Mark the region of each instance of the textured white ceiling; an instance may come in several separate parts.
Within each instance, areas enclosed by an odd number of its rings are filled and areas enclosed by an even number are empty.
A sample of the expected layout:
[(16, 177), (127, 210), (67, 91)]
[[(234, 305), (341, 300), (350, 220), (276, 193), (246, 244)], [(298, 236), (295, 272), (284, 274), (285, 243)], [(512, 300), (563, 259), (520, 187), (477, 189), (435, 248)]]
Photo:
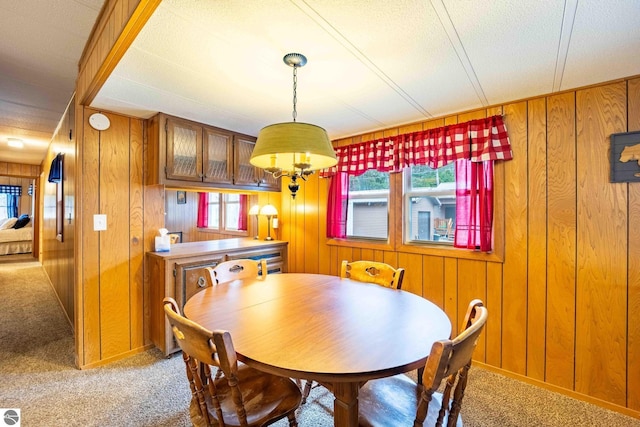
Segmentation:
[[(291, 120), (292, 100), (292, 70), (281, 61), (288, 52), (304, 53), (309, 63), (298, 71), (298, 120), (324, 126), (332, 139), (466, 110), (640, 74), (640, 0), (349, 0), (164, 0), (94, 100), (92, 107), (147, 118), (159, 111), (252, 135), (268, 124)], [(54, 73), (39, 58), (64, 54), (63, 43), (41, 48), (47, 52), (31, 54), (42, 67), (28, 68), (34, 73)], [(1, 72), (5, 73), (6, 42), (0, 40)], [(0, 0), (0, 12), (20, 2)], [(91, 4), (89, 0), (66, 1), (61, 3)], [(57, 75), (74, 81), (76, 73)], [(40, 97), (48, 97), (43, 86)], [(2, 95), (6, 84), (0, 83)]]
[(324, 126), (333, 139), (441, 115), (640, 74), (640, 1), (516, 0), (489, 1), (477, 0), (398, 0), (394, 1), (294, 0), (226, 1), (164, 0), (95, 100), (92, 106), (148, 118), (159, 111), (254, 135), (266, 124), (291, 120), (292, 100), (292, 71), (281, 60), (288, 51), (306, 54), (309, 63), (298, 71), (298, 120)]
[[(74, 92), (79, 58), (104, 0), (59, 0), (55, 1), (29, 0), (0, 0), (0, 161), (34, 164), (41, 164), (53, 134)], [(6, 144), (9, 136), (24, 140), (25, 148), (20, 150), (9, 148)]]

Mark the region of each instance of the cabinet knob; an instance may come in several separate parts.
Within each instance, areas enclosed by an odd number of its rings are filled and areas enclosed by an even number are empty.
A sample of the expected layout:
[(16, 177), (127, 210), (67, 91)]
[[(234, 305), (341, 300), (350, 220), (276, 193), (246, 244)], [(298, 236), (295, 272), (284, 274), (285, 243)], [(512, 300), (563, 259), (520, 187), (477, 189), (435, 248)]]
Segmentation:
[(204, 277), (200, 276), (197, 281), (197, 286), (201, 288), (205, 288), (207, 285), (206, 279)]

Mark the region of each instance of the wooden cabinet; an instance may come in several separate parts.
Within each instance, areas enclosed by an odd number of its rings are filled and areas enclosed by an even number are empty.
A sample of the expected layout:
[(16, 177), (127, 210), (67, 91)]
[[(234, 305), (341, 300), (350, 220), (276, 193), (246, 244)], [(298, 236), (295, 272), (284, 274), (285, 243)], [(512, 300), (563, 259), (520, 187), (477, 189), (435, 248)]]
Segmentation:
[(280, 182), (262, 170), (251, 165), (249, 160), (257, 138), (179, 118), (160, 113), (149, 120), (147, 154), (148, 174), (146, 178), (146, 184), (164, 184), (171, 187), (188, 188), (205, 188), (209, 187), (253, 190), (280, 191)]
[(200, 125), (181, 119), (168, 118), (165, 122), (166, 142), (166, 159), (165, 174), (167, 179), (212, 183), (229, 184), (233, 183), (233, 165), (232, 161), (233, 145), (233, 133)]
[(246, 138), (237, 136), (234, 141), (234, 183), (238, 185), (252, 185), (267, 190), (276, 191), (280, 191), (280, 179), (276, 179), (270, 174), (261, 169), (251, 165), (250, 160), (251, 154), (256, 142), (256, 138)]
[(266, 259), (268, 275), (286, 272), (287, 258), (287, 242), (279, 241), (260, 241), (247, 238), (194, 242), (172, 245), (170, 252), (147, 252), (147, 261), (150, 289), (151, 340), (166, 356), (179, 350), (164, 314), (162, 300), (167, 296), (174, 298), (181, 309), (189, 298), (204, 288), (208, 285), (205, 268), (214, 266), (223, 261), (234, 259), (246, 258), (258, 260)]

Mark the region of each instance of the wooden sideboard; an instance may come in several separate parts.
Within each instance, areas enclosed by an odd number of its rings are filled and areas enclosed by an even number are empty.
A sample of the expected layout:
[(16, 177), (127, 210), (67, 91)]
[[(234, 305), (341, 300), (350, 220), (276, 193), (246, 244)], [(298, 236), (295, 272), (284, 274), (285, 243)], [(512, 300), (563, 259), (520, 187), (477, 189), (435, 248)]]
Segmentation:
[(176, 300), (181, 309), (189, 298), (202, 289), (207, 286), (206, 267), (214, 266), (221, 262), (233, 259), (246, 258), (258, 260), (266, 259), (268, 274), (286, 272), (287, 260), (287, 242), (281, 241), (263, 241), (246, 238), (193, 242), (171, 245), (170, 252), (147, 252), (147, 260), (150, 288), (150, 308), (151, 322), (150, 326), (151, 338), (154, 344), (167, 355), (179, 350), (164, 314), (162, 300), (168, 296)]

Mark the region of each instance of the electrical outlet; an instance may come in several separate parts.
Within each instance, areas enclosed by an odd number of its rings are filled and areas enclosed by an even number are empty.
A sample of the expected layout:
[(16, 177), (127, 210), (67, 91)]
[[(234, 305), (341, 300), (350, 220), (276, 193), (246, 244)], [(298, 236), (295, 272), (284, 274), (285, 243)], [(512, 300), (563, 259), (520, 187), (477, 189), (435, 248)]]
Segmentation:
[(102, 214), (95, 214), (94, 217), (94, 231), (103, 231), (107, 230), (107, 219), (106, 215)]

